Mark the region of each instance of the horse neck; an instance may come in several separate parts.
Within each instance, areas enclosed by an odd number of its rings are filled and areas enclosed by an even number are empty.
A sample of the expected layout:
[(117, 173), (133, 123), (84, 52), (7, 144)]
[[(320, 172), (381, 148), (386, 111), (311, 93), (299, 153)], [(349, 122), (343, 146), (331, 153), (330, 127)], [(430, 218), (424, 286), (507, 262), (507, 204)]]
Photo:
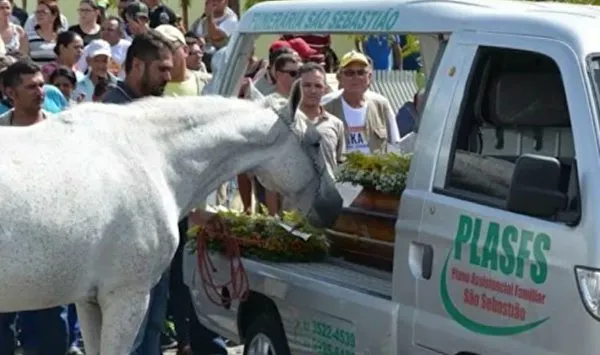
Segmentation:
[(192, 129), (180, 129), (174, 134), (169, 134), (170, 139), (162, 143), (163, 165), (163, 175), (169, 190), (174, 197), (180, 219), (188, 214), (190, 210), (203, 204), (210, 193), (214, 192), (222, 184), (234, 178), (239, 174), (251, 171), (276, 154), (280, 148), (278, 144), (282, 123), (275, 120), (271, 122), (257, 120), (253, 117), (236, 117), (229, 115)]

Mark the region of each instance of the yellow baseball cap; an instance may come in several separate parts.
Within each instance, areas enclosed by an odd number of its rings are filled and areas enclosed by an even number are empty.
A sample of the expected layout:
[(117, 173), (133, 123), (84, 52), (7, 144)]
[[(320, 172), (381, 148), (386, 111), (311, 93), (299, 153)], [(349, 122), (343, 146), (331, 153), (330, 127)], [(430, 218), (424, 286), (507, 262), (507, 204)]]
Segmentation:
[(177, 28), (171, 25), (167, 24), (163, 24), (156, 27), (154, 30), (159, 33), (163, 36), (169, 41), (175, 44), (175, 42), (180, 42), (179, 44), (185, 45), (186, 43), (184, 34)]
[(353, 63), (359, 63), (363, 64), (367, 66), (370, 66), (370, 60), (362, 53), (353, 50), (343, 55), (340, 61), (340, 68), (344, 68), (350, 64)]

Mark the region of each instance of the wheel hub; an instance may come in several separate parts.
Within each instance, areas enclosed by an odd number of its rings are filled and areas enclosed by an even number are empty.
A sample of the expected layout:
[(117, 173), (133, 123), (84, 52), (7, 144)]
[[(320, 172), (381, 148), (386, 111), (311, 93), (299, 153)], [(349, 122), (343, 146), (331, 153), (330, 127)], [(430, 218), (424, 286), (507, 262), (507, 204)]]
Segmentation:
[(265, 335), (259, 332), (251, 341), (248, 348), (247, 355), (277, 355), (273, 344), (271, 340)]

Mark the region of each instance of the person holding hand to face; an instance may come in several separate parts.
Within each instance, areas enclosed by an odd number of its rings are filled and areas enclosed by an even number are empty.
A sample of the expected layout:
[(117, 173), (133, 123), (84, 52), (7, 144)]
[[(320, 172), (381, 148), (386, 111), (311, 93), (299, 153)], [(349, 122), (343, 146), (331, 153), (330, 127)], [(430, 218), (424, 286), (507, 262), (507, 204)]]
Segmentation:
[(205, 0), (205, 13), (192, 24), (190, 28), (196, 35), (204, 38), (206, 42), (206, 47), (204, 59), (206, 65), (210, 70), (210, 61), (214, 52), (226, 46), (231, 35), (236, 28), (238, 23), (238, 17), (232, 9), (228, 7), (228, 0)]

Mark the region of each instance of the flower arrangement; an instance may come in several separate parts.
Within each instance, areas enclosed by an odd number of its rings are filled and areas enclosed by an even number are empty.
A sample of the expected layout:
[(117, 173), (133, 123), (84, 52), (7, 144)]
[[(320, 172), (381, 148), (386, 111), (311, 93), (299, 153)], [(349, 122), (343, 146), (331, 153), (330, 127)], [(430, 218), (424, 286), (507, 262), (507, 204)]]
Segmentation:
[[(216, 213), (217, 217), (222, 221), (228, 231), (236, 240), (240, 248), (242, 256), (272, 261), (296, 262), (319, 261), (324, 259), (329, 250), (329, 244), (325, 236), (325, 231), (310, 225), (304, 216), (295, 211), (285, 211), (280, 218), (269, 216), (265, 208), (262, 208), (260, 213), (249, 215), (229, 210), (221, 210)], [(219, 235), (209, 235), (207, 243), (210, 250), (219, 251), (224, 251), (224, 246), (221, 241)], [(188, 238), (194, 242), (203, 230), (202, 226), (198, 225), (191, 228), (188, 232)], [(195, 249), (195, 242), (190, 246)]]
[(340, 165), (336, 177), (339, 182), (348, 182), (354, 185), (359, 185), (365, 188), (388, 194), (400, 196), (406, 185), (406, 178), (409, 170), (412, 154), (401, 155), (393, 153), (369, 155), (359, 152), (350, 152), (345, 155), (346, 159), (344, 163)]

